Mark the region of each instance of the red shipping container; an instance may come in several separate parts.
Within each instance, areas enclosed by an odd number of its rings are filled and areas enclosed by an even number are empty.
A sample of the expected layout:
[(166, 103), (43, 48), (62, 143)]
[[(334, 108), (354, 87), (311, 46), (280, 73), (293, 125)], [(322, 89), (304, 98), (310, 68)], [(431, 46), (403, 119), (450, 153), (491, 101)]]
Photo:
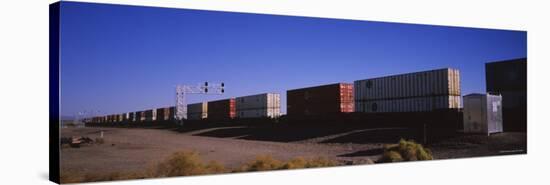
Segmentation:
[(287, 90), (287, 115), (295, 117), (318, 115), (334, 114), (346, 112), (354, 112), (353, 84), (343, 83), (332, 84), (291, 90)]

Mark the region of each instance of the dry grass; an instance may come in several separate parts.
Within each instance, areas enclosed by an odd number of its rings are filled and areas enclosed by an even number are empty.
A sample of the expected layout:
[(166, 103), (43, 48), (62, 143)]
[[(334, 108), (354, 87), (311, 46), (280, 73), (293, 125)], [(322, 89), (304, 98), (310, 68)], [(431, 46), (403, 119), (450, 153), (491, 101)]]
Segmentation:
[(183, 152), (176, 152), (166, 159), (156, 164), (141, 172), (124, 173), (120, 172), (108, 173), (89, 173), (85, 174), (79, 173), (72, 173), (64, 170), (61, 174), (61, 183), (93, 182), (102, 181), (124, 180), (163, 177), (185, 176), (221, 173), (228, 172), (223, 165), (215, 161), (211, 161), (205, 164), (201, 160), (198, 153), (185, 151)]
[(268, 155), (262, 155), (248, 163), (237, 169), (232, 170), (228, 170), (221, 164), (215, 161), (211, 161), (207, 163), (203, 163), (198, 153), (191, 151), (185, 151), (181, 152), (175, 152), (166, 159), (150, 167), (142, 172), (124, 173), (120, 172), (99, 174), (101, 173), (89, 173), (85, 174), (63, 171), (61, 175), (61, 183), (93, 182), (102, 181), (124, 180), (163, 177), (185, 176), (196, 175), (215, 174), (219, 173), (238, 172), (263, 171), (271, 170), (292, 169), (309, 168), (333, 166), (337, 165), (337, 162), (324, 158), (317, 158), (307, 159), (300, 157), (298, 157), (286, 162), (279, 161)]
[(199, 156), (197, 152), (176, 152), (170, 156), (166, 161), (160, 162), (152, 172), (151, 176), (156, 177), (166, 177), (181, 176), (198, 175), (209, 174), (222, 173), (226, 172), (225, 167), (214, 160), (204, 165)]
[(268, 155), (266, 156), (259, 156), (254, 160), (244, 165), (240, 169), (236, 170), (239, 172), (254, 171), (281, 170), (282, 169), (293, 169), (310, 168), (321, 167), (336, 166), (337, 164), (336, 162), (325, 158), (319, 158), (307, 159), (300, 157), (298, 157), (286, 162), (282, 162), (278, 160), (272, 158), (272, 157)]
[(411, 140), (407, 141), (408, 140), (401, 139), (398, 144), (385, 146), (385, 149), (382, 157), (379, 162), (391, 162), (408, 161), (429, 160), (433, 160), (433, 157), (430, 150), (415, 142)]

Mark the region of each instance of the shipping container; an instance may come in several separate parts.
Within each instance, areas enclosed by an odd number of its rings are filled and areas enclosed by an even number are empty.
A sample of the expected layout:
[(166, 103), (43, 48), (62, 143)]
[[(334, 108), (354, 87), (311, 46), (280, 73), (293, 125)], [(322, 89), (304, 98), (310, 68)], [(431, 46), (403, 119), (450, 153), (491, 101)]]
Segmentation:
[(408, 112), (431, 111), (437, 109), (448, 109), (461, 108), (461, 100), (460, 77), (459, 71), (456, 69), (445, 68), (441, 69), (382, 77), (355, 81), (354, 83), (355, 109), (356, 112)]
[(100, 123), (100, 118), (102, 117), (93, 117), (92, 119), (92, 123)]
[(123, 122), (128, 122), (129, 120), (129, 113), (123, 113)]
[(461, 100), (460, 96), (432, 96), (428, 97), (423, 97), (407, 98), (395, 99), (373, 100), (362, 101), (355, 107), (357, 112), (369, 112), (373, 113), (378, 112), (421, 112), (437, 110), (442, 109), (456, 109), (461, 108)]
[(175, 120), (176, 116), (176, 110), (175, 106), (171, 106), (170, 108), (169, 106), (169, 111), (168, 116), (169, 114), (168, 120)]
[(156, 115), (157, 121), (163, 121), (167, 120), (167, 116), (168, 117), (166, 113), (168, 113), (168, 109), (167, 111), (168, 108), (157, 108), (156, 111)]
[(203, 102), (199, 103), (191, 104), (187, 105), (187, 119), (191, 120), (195, 120), (206, 119), (208, 114), (208, 103), (206, 102)]
[(155, 116), (157, 121), (164, 121), (164, 108), (156, 108), (158, 109), (154, 109), (156, 110), (156, 114)]
[(144, 117), (145, 117), (144, 121), (149, 122), (155, 121), (156, 119), (156, 109), (150, 109), (152, 110), (148, 110), (144, 111)]
[(166, 121), (173, 120), (174, 116), (174, 107), (163, 107), (165, 108), (160, 108), (156, 109), (156, 120), (159, 121)]
[(136, 111), (135, 114), (135, 122), (143, 122), (145, 120), (145, 116), (144, 111)]
[(298, 89), (288, 90), (287, 93), (287, 115), (296, 117), (318, 115), (342, 113), (343, 112), (353, 112), (355, 107), (354, 98), (354, 90), (353, 84), (341, 83), (332, 84)]
[(488, 92), (494, 92), (496, 93), (504, 91), (527, 91), (527, 58), (522, 58), (520, 59), (516, 59), (503, 61), (491, 62), (485, 64), (486, 82), (486, 87)]
[(470, 94), (465, 96), (464, 97), (464, 115), (463, 113), (464, 131), (466, 133), (480, 133), (490, 135), (488, 134), (503, 132), (502, 107), (502, 95), (480, 94)]
[(220, 100), (208, 102), (207, 107), (208, 107), (207, 111), (208, 119), (213, 120), (224, 120), (231, 119), (235, 118), (236, 114), (235, 103), (235, 98), (232, 98), (228, 99)]
[(276, 93), (265, 93), (261, 94), (239, 97), (235, 98), (236, 113), (237, 111), (236, 117), (241, 118), (260, 118), (264, 117), (271, 118), (276, 118), (280, 116), (280, 108), (281, 110), (280, 101), (280, 94)]
[(526, 131), (527, 127), (527, 58), (516, 59), (485, 63), (486, 81), (486, 88), (487, 92), (498, 94), (502, 95), (503, 119), (504, 131)]
[(136, 122), (136, 113), (134, 112), (130, 112), (129, 115), (129, 122)]

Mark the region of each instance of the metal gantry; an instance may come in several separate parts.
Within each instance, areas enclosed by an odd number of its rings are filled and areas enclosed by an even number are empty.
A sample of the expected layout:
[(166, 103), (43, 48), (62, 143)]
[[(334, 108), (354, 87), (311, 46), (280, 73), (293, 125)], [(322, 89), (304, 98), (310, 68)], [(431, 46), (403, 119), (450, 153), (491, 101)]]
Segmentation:
[(216, 95), (223, 94), (224, 92), (224, 84), (223, 82), (219, 84), (210, 84), (207, 82), (203, 83), (205, 84), (197, 85), (176, 85), (176, 103), (175, 107), (176, 111), (175, 115), (175, 119), (179, 121), (186, 119), (187, 119), (187, 107), (186, 98), (187, 94), (209, 94)]

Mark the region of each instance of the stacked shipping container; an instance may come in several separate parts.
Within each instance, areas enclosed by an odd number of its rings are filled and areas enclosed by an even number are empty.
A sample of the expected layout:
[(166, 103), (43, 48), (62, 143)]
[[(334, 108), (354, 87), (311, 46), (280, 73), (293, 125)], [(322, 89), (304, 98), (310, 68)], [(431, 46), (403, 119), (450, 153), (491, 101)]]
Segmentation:
[(136, 111), (135, 114), (135, 122), (142, 122), (144, 118), (144, 116), (143, 111)]
[(236, 114), (235, 103), (235, 98), (231, 98), (229, 99), (220, 100), (208, 102), (207, 106), (208, 108), (207, 112), (208, 118), (208, 119), (217, 120), (224, 120), (231, 119), (235, 118)]
[(527, 127), (527, 58), (517, 59), (486, 63), (485, 67), (486, 73), (486, 80), (487, 92), (494, 93), (502, 95), (503, 113), (503, 123), (505, 131), (526, 131)]
[(208, 114), (208, 103), (206, 102), (203, 102), (199, 103), (191, 104), (187, 105), (187, 119), (192, 120), (197, 120), (206, 119)]
[(333, 84), (299, 89), (289, 90), (287, 92), (287, 115), (292, 116), (306, 116), (317, 115), (332, 114), (346, 112), (353, 112), (354, 108), (353, 89), (353, 84), (342, 83)]
[(156, 120), (161, 121), (166, 121), (173, 120), (175, 112), (174, 113), (175, 108), (173, 107), (163, 107), (165, 108), (160, 108), (156, 109)]
[(135, 122), (136, 120), (136, 118), (135, 114), (136, 116), (135, 112), (130, 112), (129, 115), (129, 122)]
[(265, 93), (263, 94), (253, 95), (241, 97), (236, 97), (236, 117), (241, 118), (260, 118), (264, 117), (271, 118), (276, 118), (280, 116), (280, 94), (274, 93)]
[(444, 68), (443, 69), (419, 72), (356, 81), (354, 82), (355, 100), (355, 112), (416, 112), (431, 111), (437, 109), (446, 109), (461, 108), (460, 75), (457, 69)]
[(144, 121), (149, 122), (155, 121), (156, 119), (156, 109), (150, 109), (152, 110), (148, 110), (144, 111)]

